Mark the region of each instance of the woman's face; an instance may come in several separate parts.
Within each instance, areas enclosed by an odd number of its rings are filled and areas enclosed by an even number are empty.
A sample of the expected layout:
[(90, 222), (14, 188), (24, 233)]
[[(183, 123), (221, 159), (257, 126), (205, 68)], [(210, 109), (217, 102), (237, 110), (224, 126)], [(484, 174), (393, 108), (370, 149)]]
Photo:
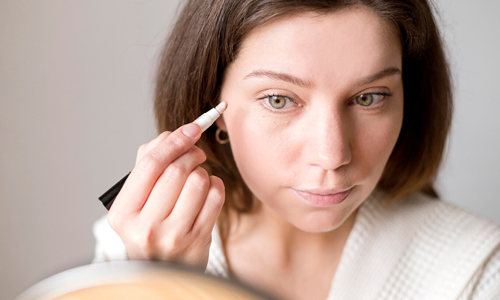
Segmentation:
[(371, 193), (379, 180), (400, 132), (403, 116), (402, 58), (399, 37), (391, 26), (367, 8), (355, 7), (324, 15), (310, 13), (279, 19), (254, 30), (246, 38), (235, 61), (227, 68), (220, 100), (228, 102), (228, 108), (217, 124), (228, 133), (236, 164), (246, 184), (261, 203), (298, 228), (310, 232), (329, 232), (341, 225)]

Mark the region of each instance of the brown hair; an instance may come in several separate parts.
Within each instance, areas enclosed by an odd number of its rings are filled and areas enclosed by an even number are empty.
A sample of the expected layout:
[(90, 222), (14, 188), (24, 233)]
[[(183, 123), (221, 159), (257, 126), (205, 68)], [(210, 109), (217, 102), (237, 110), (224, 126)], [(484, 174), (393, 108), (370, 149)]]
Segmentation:
[[(404, 112), (403, 123), (399, 138), (377, 186), (390, 195), (392, 200), (419, 190), (436, 198), (433, 183), (441, 162), (451, 121), (452, 105), (451, 80), (441, 40), (428, 0), (214, 0), (189, 0), (185, 4), (161, 55), (156, 81), (155, 109), (158, 132), (173, 130), (195, 118), (218, 103), (225, 70), (235, 59), (242, 41), (253, 29), (277, 18), (300, 12), (312, 11), (320, 13), (328, 13), (353, 5), (364, 5), (392, 24), (397, 30), (401, 39), (403, 60)], [(221, 145), (214, 140), (215, 130), (214, 125), (196, 144), (207, 153), (207, 160), (203, 166), (212, 174), (222, 178), (226, 188), (226, 201), (219, 221), (221, 225), (228, 226), (227, 215), (231, 208), (239, 213), (248, 212), (252, 206), (252, 194), (246, 186), (236, 167), (229, 144)]]

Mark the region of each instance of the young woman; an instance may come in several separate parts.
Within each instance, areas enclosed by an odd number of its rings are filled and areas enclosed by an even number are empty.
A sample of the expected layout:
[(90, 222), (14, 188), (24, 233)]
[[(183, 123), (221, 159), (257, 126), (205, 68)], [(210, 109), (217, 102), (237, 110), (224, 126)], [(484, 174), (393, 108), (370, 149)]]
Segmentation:
[[(451, 85), (441, 40), (427, 0), (318, 0), (314, 1), (272, 0), (194, 0), (186, 2), (163, 52), (157, 76), (155, 107), (159, 137), (139, 148), (136, 165), (106, 218), (99, 220), (93, 229), (97, 238), (96, 261), (120, 259), (142, 259), (175, 262), (202, 268), (212, 274), (236, 279), (284, 299), (500, 299), (500, 227), (438, 199), (432, 185), (441, 160), (451, 120)], [(191, 121), (220, 102), (227, 102), (228, 109), (205, 134)]]

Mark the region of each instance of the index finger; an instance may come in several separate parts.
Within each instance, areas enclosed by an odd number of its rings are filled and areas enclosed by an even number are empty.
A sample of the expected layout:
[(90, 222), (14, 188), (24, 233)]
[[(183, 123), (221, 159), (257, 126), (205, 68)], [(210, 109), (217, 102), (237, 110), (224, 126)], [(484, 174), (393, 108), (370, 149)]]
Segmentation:
[(142, 157), (133, 169), (114, 203), (112, 207), (114, 210), (127, 211), (128, 213), (140, 211), (145, 203), (157, 180), (169, 164), (189, 150), (198, 141), (201, 136), (201, 129), (196, 123), (190, 123), (179, 128), (173, 132), (161, 143)]

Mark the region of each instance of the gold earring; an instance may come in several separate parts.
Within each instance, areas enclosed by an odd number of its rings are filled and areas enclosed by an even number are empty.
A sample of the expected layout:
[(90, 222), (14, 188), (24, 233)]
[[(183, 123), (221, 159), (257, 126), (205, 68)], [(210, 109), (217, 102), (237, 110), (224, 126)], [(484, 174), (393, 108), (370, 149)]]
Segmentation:
[(216, 141), (220, 144), (227, 144), (229, 141), (229, 137), (225, 138), (227, 139), (221, 139), (220, 137), (220, 133), (223, 131), (219, 128), (217, 128), (215, 135), (215, 137)]

